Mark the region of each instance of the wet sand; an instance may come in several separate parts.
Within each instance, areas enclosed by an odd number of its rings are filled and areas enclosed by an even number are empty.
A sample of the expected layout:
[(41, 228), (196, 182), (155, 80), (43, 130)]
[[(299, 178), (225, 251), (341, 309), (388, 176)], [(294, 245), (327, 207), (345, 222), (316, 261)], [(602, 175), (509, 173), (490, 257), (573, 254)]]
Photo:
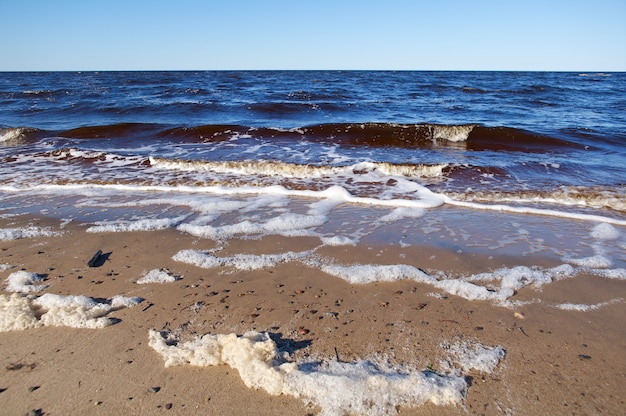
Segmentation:
[[(441, 361), (447, 358), (445, 345), (466, 341), (504, 348), (506, 355), (491, 374), (472, 370), (462, 372), (468, 386), (462, 406), (438, 406), (428, 403), (416, 408), (398, 407), (399, 414), (463, 415), (468, 414), (624, 414), (626, 408), (626, 303), (621, 301), (587, 312), (559, 310), (553, 305), (566, 302), (592, 304), (625, 296), (626, 282), (585, 275), (545, 285), (541, 291), (526, 287), (514, 297), (518, 301), (542, 299), (516, 308), (499, 306), (487, 301), (470, 301), (438, 291), (431, 286), (409, 280), (390, 283), (352, 284), (295, 261), (269, 268), (244, 271), (228, 267), (203, 269), (171, 259), (182, 249), (211, 250), (217, 243), (172, 230), (118, 233), (86, 233), (84, 225), (73, 222), (61, 229), (58, 220), (20, 217), (0, 220), (0, 228), (34, 225), (64, 232), (59, 236), (0, 241), (0, 263), (15, 266), (0, 272), (0, 282), (19, 269), (46, 275), (47, 293), (108, 298), (118, 295), (143, 297), (141, 304), (109, 313), (118, 322), (103, 329), (81, 329), (48, 327), (4, 332), (0, 338), (0, 414), (20, 415), (34, 410), (44, 414), (235, 414), (248, 415), (271, 414), (296, 415), (316, 414), (319, 409), (291, 396), (276, 396), (245, 387), (236, 370), (227, 366), (203, 367), (165, 367), (162, 357), (148, 345), (148, 330), (171, 331), (185, 341), (203, 334), (241, 334), (251, 330), (270, 333), (279, 348), (289, 349), (294, 361), (374, 359), (436, 372), (444, 371)], [(341, 263), (410, 264), (423, 269), (467, 273), (490, 270), (507, 265), (557, 265), (555, 258), (535, 256), (510, 257), (463, 253), (427, 244), (406, 246), (361, 243), (358, 247), (323, 247), (318, 252)], [(277, 253), (309, 250), (320, 245), (318, 238), (265, 237), (259, 240), (230, 240), (218, 255)], [(154, 268), (166, 268), (182, 279), (172, 283), (137, 285), (137, 280)], [(109, 256), (100, 267), (87, 267), (87, 262), (98, 249)]]

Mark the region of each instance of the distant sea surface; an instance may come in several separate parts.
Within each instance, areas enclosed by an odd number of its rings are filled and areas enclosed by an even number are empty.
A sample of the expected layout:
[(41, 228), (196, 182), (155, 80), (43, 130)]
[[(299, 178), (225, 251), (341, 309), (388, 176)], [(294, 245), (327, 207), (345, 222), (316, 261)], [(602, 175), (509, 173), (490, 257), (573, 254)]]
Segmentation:
[(538, 209), (565, 216), (598, 215), (622, 224), (626, 218), (626, 73), (317, 71), (219, 72), (78, 72), (0, 73), (0, 190), (6, 193), (55, 192), (101, 187), (131, 192), (147, 189), (200, 191), (207, 187), (264, 194), (280, 188), (283, 194), (311, 196), (326, 191), (351, 202), (432, 208), (447, 204), (471, 206), (501, 205), (520, 211)]

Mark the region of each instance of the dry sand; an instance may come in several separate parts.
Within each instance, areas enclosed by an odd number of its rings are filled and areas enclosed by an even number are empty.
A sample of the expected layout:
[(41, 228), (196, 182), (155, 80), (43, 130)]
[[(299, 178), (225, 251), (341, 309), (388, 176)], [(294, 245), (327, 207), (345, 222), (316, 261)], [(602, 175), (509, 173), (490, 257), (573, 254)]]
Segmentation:
[[(5, 332), (0, 335), (0, 414), (93, 415), (199, 414), (280, 415), (316, 414), (320, 410), (293, 397), (272, 395), (246, 387), (232, 367), (165, 367), (163, 360), (148, 344), (149, 329), (173, 331), (185, 340), (207, 333), (220, 334), (268, 331), (281, 347), (289, 346), (295, 359), (338, 359), (342, 361), (377, 358), (437, 372), (445, 355), (443, 344), (474, 340), (488, 346), (503, 346), (507, 355), (491, 375), (471, 370), (464, 373), (470, 384), (462, 407), (426, 405), (414, 409), (398, 408), (400, 414), (462, 415), (467, 414), (550, 414), (626, 414), (626, 303), (619, 302), (588, 312), (562, 311), (552, 305), (566, 301), (590, 304), (624, 296), (626, 282), (586, 275), (546, 285), (541, 292), (526, 287), (515, 298), (522, 301), (540, 297), (542, 301), (513, 309), (482, 301), (469, 301), (453, 296), (433, 297), (433, 287), (411, 281), (354, 285), (298, 263), (287, 263), (268, 269), (241, 272), (227, 267), (207, 270), (171, 260), (180, 249), (215, 249), (215, 243), (172, 230), (123, 233), (86, 233), (84, 225), (71, 223), (61, 230), (57, 220), (19, 218), (0, 220), (1, 229), (34, 223), (64, 232), (59, 236), (0, 241), (0, 263), (16, 266), (0, 273), (0, 282), (19, 269), (46, 275), (47, 293), (108, 298), (117, 295), (144, 297), (142, 304), (109, 313), (120, 321), (103, 329), (42, 328)], [(433, 258), (453, 271), (483, 271), (507, 265), (553, 263), (552, 259), (508, 258), (458, 254), (429, 246), (367, 246), (343, 248), (327, 247), (319, 252), (346, 263), (408, 263), (428, 270)], [(319, 245), (319, 239), (270, 237), (259, 240), (233, 240), (219, 253), (276, 253), (309, 249)], [(162, 267), (183, 278), (173, 283), (139, 285), (135, 283), (147, 271)], [(85, 264), (97, 249), (110, 254), (103, 266), (91, 268)]]

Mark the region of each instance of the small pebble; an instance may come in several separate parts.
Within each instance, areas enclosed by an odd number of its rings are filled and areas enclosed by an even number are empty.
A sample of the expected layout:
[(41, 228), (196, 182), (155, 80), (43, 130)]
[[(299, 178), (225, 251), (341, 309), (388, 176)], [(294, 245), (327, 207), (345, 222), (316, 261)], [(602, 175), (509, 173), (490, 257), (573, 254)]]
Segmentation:
[(150, 391), (148, 392), (155, 393), (159, 392), (161, 388), (159, 387), (152, 387), (148, 390)]
[(172, 409), (173, 405), (172, 403), (167, 403), (165, 406), (166, 409), (168, 410)]
[(584, 354), (579, 354), (579, 358), (582, 360), (590, 360), (592, 357), (588, 355)]

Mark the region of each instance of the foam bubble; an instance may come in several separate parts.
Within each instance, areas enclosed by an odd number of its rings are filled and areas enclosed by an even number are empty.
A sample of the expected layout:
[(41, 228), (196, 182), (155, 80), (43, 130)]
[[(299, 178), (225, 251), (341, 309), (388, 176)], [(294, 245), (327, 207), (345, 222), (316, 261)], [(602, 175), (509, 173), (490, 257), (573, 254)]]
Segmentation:
[(9, 264), (0, 264), (0, 272), (12, 269), (15, 267)]
[(25, 238), (48, 237), (58, 236), (63, 233), (58, 232), (54, 232), (47, 228), (42, 228), (34, 226), (28, 226), (30, 227), (16, 228), (12, 228), (0, 229), (0, 241), (7, 241), (20, 239)]
[(396, 411), (398, 406), (415, 407), (428, 402), (438, 405), (454, 405), (461, 404), (467, 385), (463, 377), (443, 376), (428, 372), (421, 372), (406, 368), (401, 369), (375, 365), (367, 360), (350, 363), (331, 361), (299, 364), (285, 360), (268, 334), (249, 332), (241, 336), (233, 334), (207, 334), (195, 340), (183, 343), (168, 339), (166, 334), (155, 331), (149, 331), (149, 345), (162, 356), (166, 367), (187, 364), (198, 366), (228, 365), (237, 370), (244, 384), (250, 388), (261, 389), (272, 395), (287, 394), (320, 406), (322, 415), (360, 414), (383, 415)]
[(169, 270), (165, 269), (154, 269), (146, 273), (141, 279), (137, 280), (137, 284), (162, 283), (168, 283), (173, 282), (181, 278), (178, 276), (174, 276)]
[(38, 292), (47, 288), (47, 285), (37, 285), (36, 283), (43, 281), (43, 276), (30, 272), (21, 270), (10, 274), (7, 279), (8, 284), (6, 290), (10, 292), (21, 292), (19, 293)]

